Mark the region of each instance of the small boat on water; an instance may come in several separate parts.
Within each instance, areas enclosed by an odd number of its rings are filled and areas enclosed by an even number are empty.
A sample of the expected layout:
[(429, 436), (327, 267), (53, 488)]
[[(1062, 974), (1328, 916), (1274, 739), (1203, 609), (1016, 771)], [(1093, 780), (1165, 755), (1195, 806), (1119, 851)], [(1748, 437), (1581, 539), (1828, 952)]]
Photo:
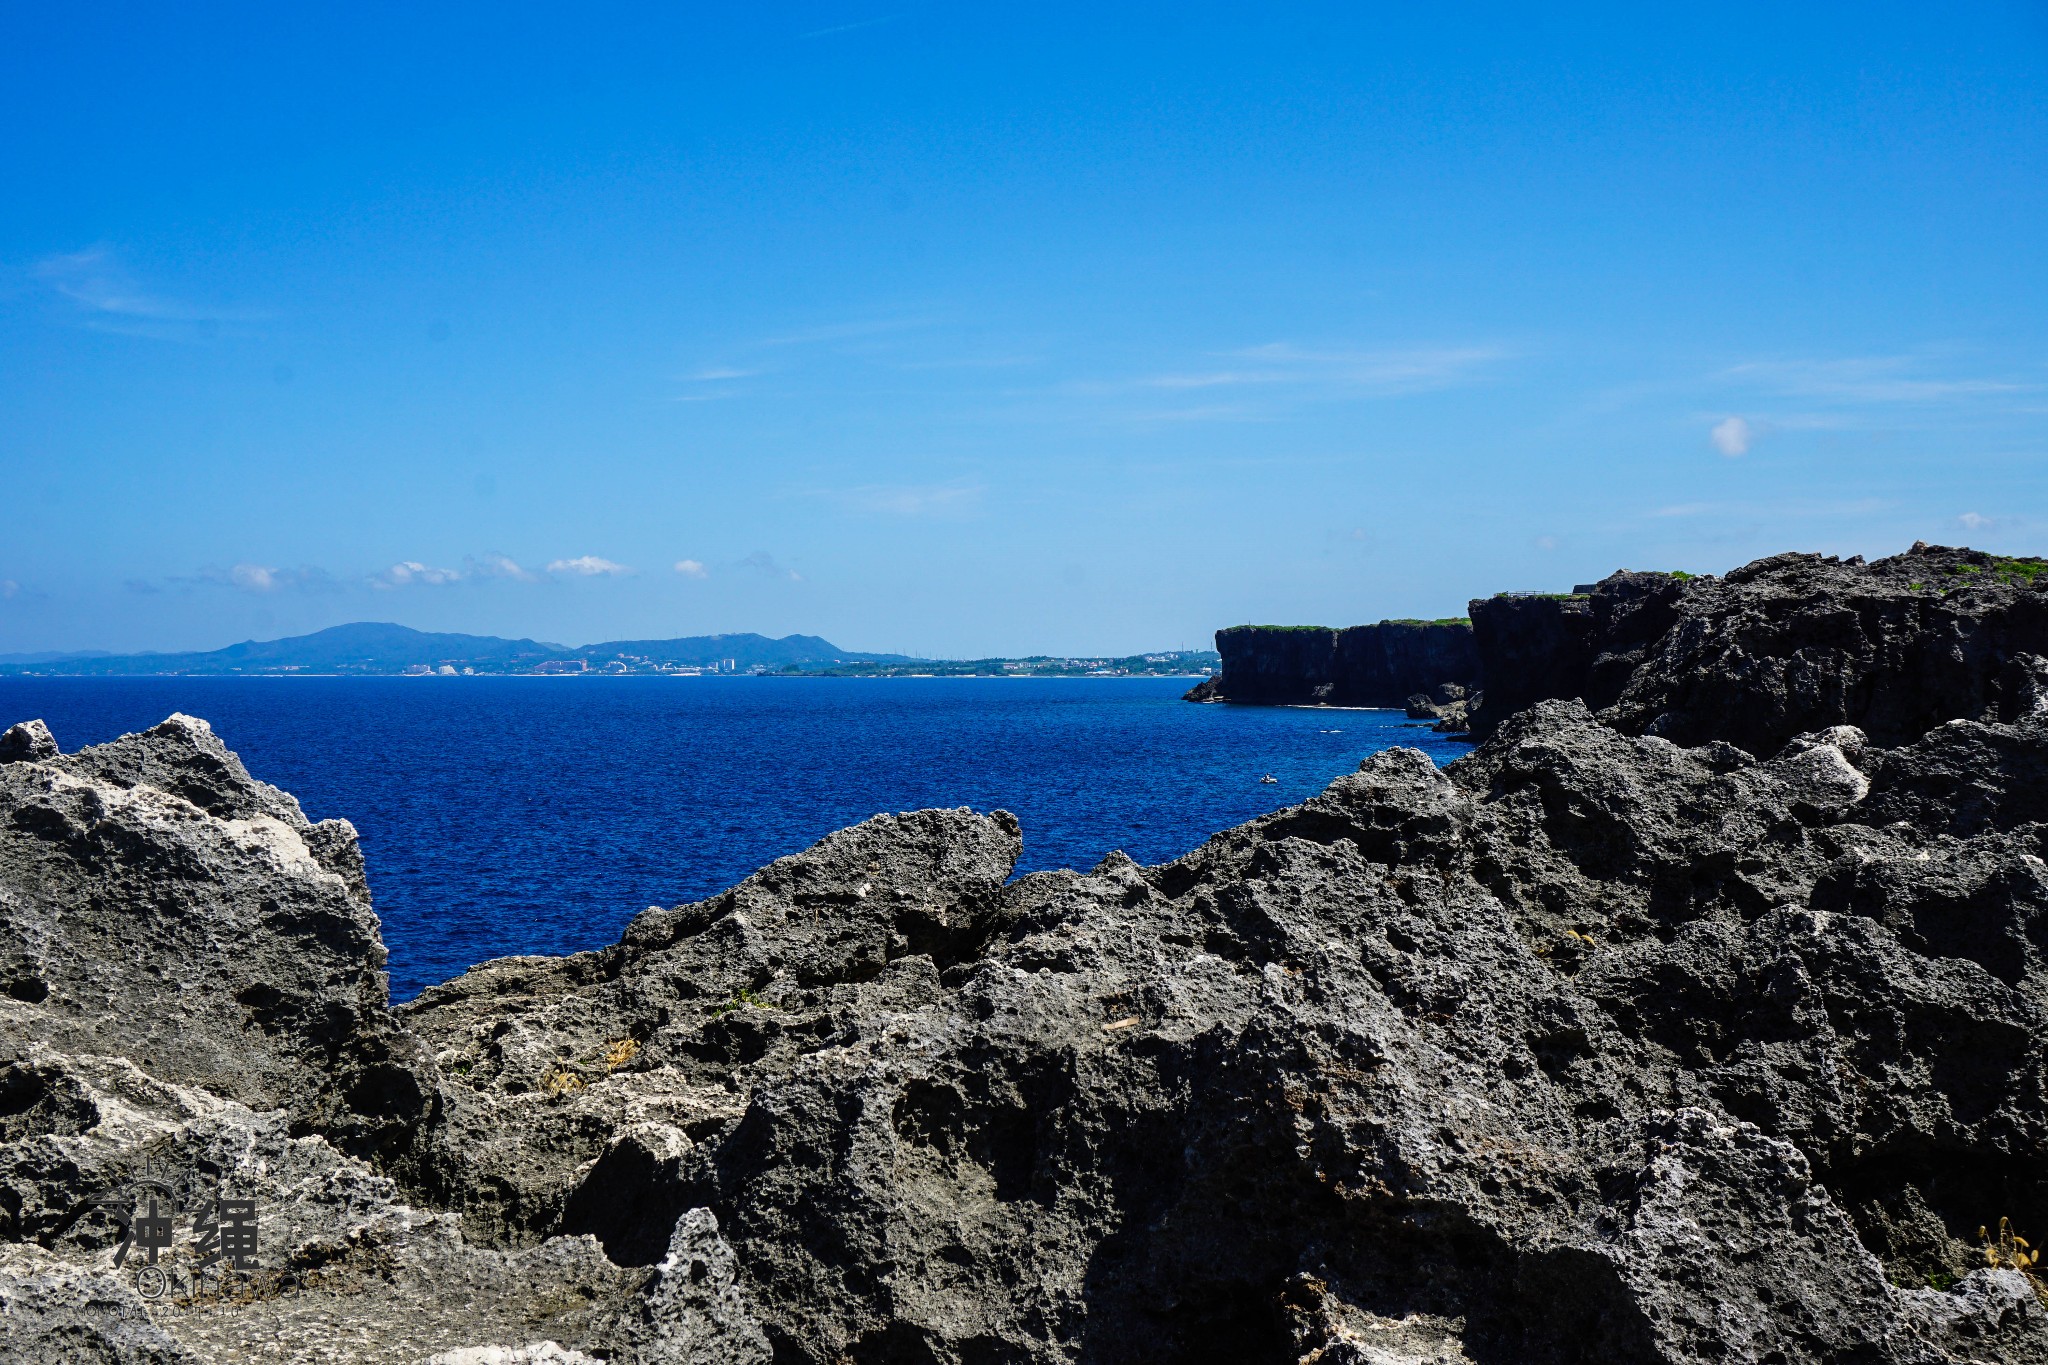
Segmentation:
[(1278, 779), (1270, 774), (1266, 774), (1258, 780), (1263, 784), (1278, 784)]

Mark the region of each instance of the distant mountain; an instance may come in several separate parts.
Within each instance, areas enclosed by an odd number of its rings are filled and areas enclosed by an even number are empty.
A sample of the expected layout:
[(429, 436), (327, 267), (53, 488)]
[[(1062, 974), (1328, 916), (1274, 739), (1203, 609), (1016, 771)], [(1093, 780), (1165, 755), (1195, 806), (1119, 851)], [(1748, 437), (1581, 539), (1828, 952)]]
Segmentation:
[(819, 637), (796, 635), (775, 639), (751, 633), (660, 640), (612, 641), (578, 648), (525, 639), (417, 631), (397, 624), (364, 622), (337, 626), (307, 635), (270, 641), (249, 641), (212, 651), (183, 653), (20, 655), (0, 660), (0, 672), (89, 676), (332, 673), (377, 674), (446, 667), (492, 673), (532, 671), (548, 661), (582, 662), (595, 670), (624, 660), (632, 672), (648, 666), (717, 667), (729, 660), (735, 670), (814, 663), (903, 662), (906, 657), (846, 651)]
[(0, 665), (16, 664), (21, 665), (46, 664), (109, 657), (109, 651), (42, 651), (21, 653), (0, 653)]
[(620, 657), (637, 657), (653, 662), (707, 667), (731, 659), (740, 667), (800, 663), (908, 662), (908, 656), (847, 651), (820, 637), (794, 634), (775, 640), (752, 632), (659, 640), (621, 640), (588, 645), (569, 652), (597, 663)]

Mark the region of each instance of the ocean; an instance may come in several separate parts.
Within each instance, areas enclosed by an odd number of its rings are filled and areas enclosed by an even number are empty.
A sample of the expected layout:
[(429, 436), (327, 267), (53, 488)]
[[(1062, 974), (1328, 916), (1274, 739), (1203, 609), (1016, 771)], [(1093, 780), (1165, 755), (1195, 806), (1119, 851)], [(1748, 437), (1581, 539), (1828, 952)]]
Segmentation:
[(1113, 849), (1150, 864), (1178, 856), (1223, 829), (1311, 795), (1376, 751), (1408, 744), (1445, 763), (1467, 749), (1396, 712), (1203, 706), (1181, 702), (1187, 679), (800, 679), (729, 677), (272, 678), (0, 679), (0, 726), (40, 716), (66, 751), (150, 726), (176, 710), (206, 718), (255, 776), (294, 793), (311, 818), (345, 817), (359, 829), (399, 1001), (494, 955), (573, 952), (609, 944), (640, 909), (701, 899), (836, 829), (881, 812), (945, 805), (1011, 809), (1023, 825), (1023, 870), (1092, 866)]

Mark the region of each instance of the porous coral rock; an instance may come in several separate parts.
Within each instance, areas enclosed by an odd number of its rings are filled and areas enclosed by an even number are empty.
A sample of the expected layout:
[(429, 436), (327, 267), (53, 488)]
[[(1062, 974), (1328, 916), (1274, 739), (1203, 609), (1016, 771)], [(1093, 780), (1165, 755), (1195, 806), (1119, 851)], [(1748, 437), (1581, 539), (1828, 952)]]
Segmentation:
[[(1964, 648), (1965, 674), (1910, 670), (1959, 613), (2025, 624), (2025, 575), (1961, 584), (1911, 610), (1886, 567), (1876, 615), (1840, 618), (1851, 646), (1773, 673), (1687, 640), (1634, 651), (1607, 711), (1572, 699), (1531, 701), (1447, 770), (1411, 749), (1379, 753), (1320, 793), (1150, 868), (1114, 854), (1093, 870), (1010, 875), (1021, 845), (1008, 815), (939, 810), (875, 817), (696, 905), (649, 911), (600, 953), (493, 961), (384, 1013), (374, 923), (346, 837), (320, 834), (189, 720), (69, 759), (18, 726), (0, 769), (0, 933), (5, 965), (0, 1301), (37, 1343), (87, 1342), (115, 1361), (234, 1360), (261, 1340), (282, 1360), (993, 1362), (1757, 1362), (2048, 1362), (2041, 1279), (1985, 1261), (1978, 1226), (2048, 1230), (2048, 870), (2041, 774), (2048, 749), (2028, 651)], [(141, 1301), (109, 1268), (114, 1231), (100, 1203), (163, 1146), (260, 1194), (275, 1255), (244, 1296), (174, 1309)], [(1728, 576), (1735, 589), (1642, 583), (1636, 619), (1735, 620), (1753, 652), (1771, 619), (1815, 619), (1838, 566), (1796, 559)], [(293, 1004), (190, 999), (179, 982), (220, 963), (226, 925)], [(1738, 699), (1781, 676), (1787, 697), (1721, 733), (1709, 659)], [(411, 1109), (361, 1105), (350, 1078), (382, 1066), (404, 1074)], [(176, 1015), (187, 1038), (104, 1017), (104, 1003)], [(233, 1038), (257, 1059), (247, 1076), (223, 1065)], [(1914, 552), (1937, 569), (1971, 552)]]

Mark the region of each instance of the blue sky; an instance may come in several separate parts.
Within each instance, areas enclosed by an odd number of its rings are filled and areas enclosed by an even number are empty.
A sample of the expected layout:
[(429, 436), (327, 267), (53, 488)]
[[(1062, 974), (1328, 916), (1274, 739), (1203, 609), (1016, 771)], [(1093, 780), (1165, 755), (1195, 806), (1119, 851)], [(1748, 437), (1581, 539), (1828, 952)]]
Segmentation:
[(1447, 615), (1494, 588), (1562, 588), (1624, 566), (1716, 571), (1779, 549), (1888, 554), (1916, 539), (2048, 551), (2048, 10), (2038, 4), (1634, 7), (884, 4), (308, 7), (0, 5), (0, 478), (0, 650), (207, 647), (358, 619), (572, 641), (737, 630), (819, 632), (848, 646), (951, 655), (1199, 646), (1218, 625)]

